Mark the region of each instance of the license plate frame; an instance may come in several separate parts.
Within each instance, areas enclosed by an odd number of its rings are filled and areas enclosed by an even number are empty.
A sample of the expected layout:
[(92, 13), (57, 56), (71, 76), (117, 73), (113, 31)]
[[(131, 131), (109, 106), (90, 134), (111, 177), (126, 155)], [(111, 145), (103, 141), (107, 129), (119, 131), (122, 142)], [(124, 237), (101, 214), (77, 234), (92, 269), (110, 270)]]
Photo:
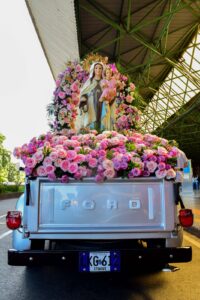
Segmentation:
[(106, 272), (119, 272), (121, 268), (121, 261), (120, 252), (119, 250), (113, 251), (114, 250), (110, 251), (105, 250), (107, 251), (83, 251), (79, 252), (79, 271), (82, 272), (89, 272), (93, 273)]

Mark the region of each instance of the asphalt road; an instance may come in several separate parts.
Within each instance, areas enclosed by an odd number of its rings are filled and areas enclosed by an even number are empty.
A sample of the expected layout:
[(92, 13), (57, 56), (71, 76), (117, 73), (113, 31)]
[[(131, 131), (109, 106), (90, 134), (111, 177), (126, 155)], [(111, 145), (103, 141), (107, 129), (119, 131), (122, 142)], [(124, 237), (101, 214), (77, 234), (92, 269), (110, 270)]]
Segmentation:
[(11, 247), (11, 235), (5, 225), (5, 215), (7, 210), (14, 209), (16, 199), (0, 201), (0, 300), (33, 300), (40, 299), (57, 300), (61, 299), (74, 300), (84, 299), (91, 300), (101, 299), (108, 300), (141, 300), (139, 299), (148, 300), (196, 300), (200, 299), (200, 240), (188, 233), (184, 233), (184, 245), (192, 245), (193, 249), (193, 262), (182, 264), (175, 264), (180, 270), (173, 272), (155, 272), (135, 271), (132, 275), (88, 274), (70, 273), (63, 267), (52, 266), (50, 267), (34, 267), (30, 268), (10, 266), (7, 265), (7, 249)]

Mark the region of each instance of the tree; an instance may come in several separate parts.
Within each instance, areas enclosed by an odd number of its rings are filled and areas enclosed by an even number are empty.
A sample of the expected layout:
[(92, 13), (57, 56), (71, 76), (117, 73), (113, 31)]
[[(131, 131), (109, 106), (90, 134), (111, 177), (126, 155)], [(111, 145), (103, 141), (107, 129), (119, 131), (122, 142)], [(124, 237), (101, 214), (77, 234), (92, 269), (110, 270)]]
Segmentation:
[(24, 181), (25, 176), (24, 173), (20, 172), (17, 167), (15, 163), (10, 162), (8, 166), (8, 175), (7, 177), (9, 182), (13, 182), (18, 186), (20, 186)]
[(5, 135), (4, 137), (0, 132), (0, 182), (2, 182), (7, 181), (8, 171), (8, 166), (11, 160), (11, 152), (5, 148), (4, 149), (3, 143), (5, 139)]

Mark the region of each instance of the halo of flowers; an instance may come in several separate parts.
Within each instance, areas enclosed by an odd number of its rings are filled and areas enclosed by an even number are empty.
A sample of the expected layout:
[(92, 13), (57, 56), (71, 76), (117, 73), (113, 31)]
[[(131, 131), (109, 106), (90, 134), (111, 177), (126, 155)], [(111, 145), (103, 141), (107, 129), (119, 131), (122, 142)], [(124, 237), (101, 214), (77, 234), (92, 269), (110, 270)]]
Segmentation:
[(63, 133), (67, 130), (74, 129), (75, 120), (77, 115), (77, 108), (79, 104), (80, 100), (80, 88), (88, 78), (88, 73), (83, 68), (81, 63), (75, 62), (68, 62), (67, 67), (64, 72), (60, 73), (56, 82), (56, 86), (52, 103), (48, 105), (47, 109), (49, 117), (49, 125), (53, 131)]

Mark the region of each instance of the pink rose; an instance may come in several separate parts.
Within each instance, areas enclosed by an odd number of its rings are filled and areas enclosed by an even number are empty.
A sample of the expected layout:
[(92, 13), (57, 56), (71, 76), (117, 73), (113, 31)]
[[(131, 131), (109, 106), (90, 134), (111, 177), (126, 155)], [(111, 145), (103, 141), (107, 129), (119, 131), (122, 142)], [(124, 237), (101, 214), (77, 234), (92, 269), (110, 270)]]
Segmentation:
[(82, 71), (82, 67), (78, 64), (75, 69), (77, 71), (75, 72), (79, 72)]
[(97, 162), (98, 162), (96, 158), (92, 158), (90, 159), (89, 160), (89, 165), (91, 168), (95, 168), (97, 166)]
[(130, 85), (129, 83), (130, 91), (134, 91), (135, 90), (135, 86), (131, 81)]
[(60, 167), (61, 164), (63, 160), (61, 158), (57, 158), (54, 162), (54, 164), (56, 167)]
[(160, 170), (164, 170), (166, 168), (166, 164), (164, 162), (160, 162), (158, 165), (158, 169)]
[(171, 169), (167, 170), (167, 176), (166, 174), (167, 179), (171, 179), (176, 177), (176, 173), (174, 169), (173, 171), (172, 167)]
[(103, 182), (104, 179), (103, 176), (102, 176), (98, 174), (95, 176), (95, 180), (98, 184), (99, 183)]
[(21, 148), (20, 147), (16, 147), (14, 150), (13, 155), (18, 158), (20, 158), (21, 154)]
[(141, 175), (141, 170), (138, 168), (135, 168), (132, 170), (132, 174), (135, 176), (133, 177), (137, 177)]
[(53, 173), (49, 173), (48, 175), (48, 179), (52, 181), (56, 180), (56, 175)]
[(46, 174), (50, 174), (54, 172), (55, 170), (55, 166), (51, 165), (47, 165), (45, 168)]
[(126, 96), (126, 100), (128, 103), (132, 103), (133, 99), (134, 98), (130, 95), (128, 95)]
[(103, 174), (104, 174), (104, 175), (107, 179), (111, 179), (114, 178), (115, 174), (115, 170), (113, 168), (109, 168), (105, 170)]
[(52, 151), (49, 156), (49, 158), (53, 161), (55, 161), (58, 157), (58, 153), (54, 151)]
[(77, 156), (77, 155), (76, 151), (72, 150), (68, 150), (67, 153), (67, 158), (70, 160), (74, 160)]
[(82, 176), (81, 172), (77, 171), (74, 175), (74, 178), (78, 180), (79, 180), (83, 177)]
[(63, 175), (61, 178), (61, 182), (64, 183), (68, 183), (69, 181), (69, 179), (67, 175)]
[(74, 92), (78, 92), (79, 88), (78, 84), (79, 83), (75, 82), (71, 84), (71, 90)]
[(113, 162), (111, 160), (107, 159), (105, 159), (102, 164), (102, 165), (104, 168), (105, 169), (110, 169), (114, 167)]
[(64, 99), (66, 95), (65, 92), (60, 91), (58, 95), (60, 97), (58, 98)]
[(44, 156), (42, 151), (40, 150), (36, 152), (33, 156), (33, 159), (34, 157), (36, 161), (39, 162), (43, 160)]
[(166, 174), (167, 176), (167, 171), (165, 170), (157, 170), (155, 173), (156, 177), (159, 178), (165, 178)]
[(26, 163), (26, 167), (30, 168), (34, 168), (37, 162), (34, 158), (28, 157), (26, 160), (25, 165)]
[(68, 169), (69, 172), (73, 174), (77, 172), (78, 170), (78, 164), (76, 163), (70, 163)]
[(79, 163), (81, 163), (85, 161), (85, 155), (81, 154), (77, 154), (76, 159), (75, 157), (74, 162)]
[(40, 176), (46, 176), (47, 174), (45, 168), (43, 166), (39, 166), (37, 169), (37, 175)]
[(160, 155), (163, 155), (164, 156), (168, 154), (168, 151), (163, 147), (158, 147), (157, 153)]
[(66, 158), (67, 154), (65, 150), (63, 149), (59, 149), (57, 153), (59, 158)]
[(68, 171), (69, 163), (69, 161), (67, 160), (62, 160), (60, 164), (60, 168), (65, 172)]
[(45, 166), (53, 164), (52, 163), (52, 159), (49, 157), (45, 157), (44, 161), (43, 162), (44, 167)]
[(157, 163), (153, 161), (147, 161), (146, 164), (146, 166), (149, 172), (152, 173), (155, 171), (157, 167)]

